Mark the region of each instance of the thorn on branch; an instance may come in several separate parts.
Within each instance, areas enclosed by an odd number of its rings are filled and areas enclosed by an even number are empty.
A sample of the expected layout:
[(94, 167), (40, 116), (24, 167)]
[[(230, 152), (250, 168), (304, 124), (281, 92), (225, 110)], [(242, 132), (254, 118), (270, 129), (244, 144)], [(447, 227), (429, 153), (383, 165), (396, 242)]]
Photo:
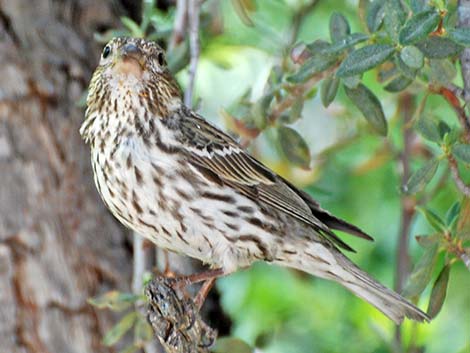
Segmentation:
[(210, 348), (215, 342), (217, 334), (215, 330), (208, 326), (202, 319), (195, 303), (191, 299), (183, 297), (182, 294), (173, 289), (174, 279), (157, 276), (150, 282), (145, 291), (146, 296), (148, 297), (149, 303), (147, 312), (149, 321), (155, 334), (166, 353), (208, 353)]

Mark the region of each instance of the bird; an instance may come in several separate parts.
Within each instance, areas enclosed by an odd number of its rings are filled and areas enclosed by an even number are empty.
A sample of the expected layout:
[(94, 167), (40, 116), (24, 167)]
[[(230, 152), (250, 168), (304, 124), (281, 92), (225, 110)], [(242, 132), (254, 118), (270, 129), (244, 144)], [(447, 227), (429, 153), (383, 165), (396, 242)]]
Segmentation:
[(217, 277), (250, 267), (254, 262), (262, 261), (302, 271), (318, 277), (336, 282), (371, 304), (397, 324), (401, 324), (405, 317), (419, 322), (430, 321), (429, 316), (397, 293), (384, 286), (352, 262), (343, 252), (354, 250), (333, 232), (340, 231), (369, 240), (373, 239), (359, 228), (323, 209), (310, 195), (276, 173), (248, 153), (237, 141), (184, 104), (181, 90), (168, 67), (164, 51), (157, 43), (140, 38), (115, 37), (105, 45), (98, 65), (92, 76), (88, 91), (85, 118), (80, 128), (80, 135), (90, 147), (94, 182), (104, 204), (121, 223), (148, 239), (160, 248), (198, 259), (209, 266), (211, 270), (195, 278), (214, 281)]

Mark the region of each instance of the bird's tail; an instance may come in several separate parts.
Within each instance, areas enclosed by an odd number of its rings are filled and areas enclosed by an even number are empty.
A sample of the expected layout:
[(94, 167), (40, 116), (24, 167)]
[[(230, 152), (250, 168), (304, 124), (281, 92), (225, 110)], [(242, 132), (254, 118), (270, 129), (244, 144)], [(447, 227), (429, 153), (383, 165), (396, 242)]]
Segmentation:
[(301, 251), (297, 251), (295, 255), (289, 252), (285, 260), (277, 261), (282, 265), (297, 269), (325, 279), (336, 281), (359, 297), (370, 303), (397, 324), (401, 324), (405, 317), (419, 322), (430, 321), (429, 316), (397, 293), (389, 289), (381, 284), (359, 268), (341, 253), (336, 249), (320, 243), (316, 243), (308, 242)]

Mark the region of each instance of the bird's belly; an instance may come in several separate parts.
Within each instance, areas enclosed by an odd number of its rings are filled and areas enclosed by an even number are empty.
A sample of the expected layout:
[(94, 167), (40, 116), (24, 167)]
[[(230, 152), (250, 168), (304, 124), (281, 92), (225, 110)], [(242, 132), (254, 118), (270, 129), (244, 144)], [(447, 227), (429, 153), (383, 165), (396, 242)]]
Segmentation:
[(147, 238), (160, 247), (196, 258), (215, 267), (223, 267), (228, 271), (247, 266), (257, 259), (269, 260), (273, 251), (268, 245), (270, 234), (255, 222), (250, 223), (244, 220), (263, 216), (252, 201), (234, 193), (230, 188), (219, 191), (230, 198), (230, 202), (202, 196), (212, 194), (216, 186), (204, 179), (184, 162), (157, 151), (145, 154), (134, 147), (123, 146), (112, 155), (105, 157), (99, 153), (93, 152), (95, 182), (103, 200), (112, 213), (125, 225)]

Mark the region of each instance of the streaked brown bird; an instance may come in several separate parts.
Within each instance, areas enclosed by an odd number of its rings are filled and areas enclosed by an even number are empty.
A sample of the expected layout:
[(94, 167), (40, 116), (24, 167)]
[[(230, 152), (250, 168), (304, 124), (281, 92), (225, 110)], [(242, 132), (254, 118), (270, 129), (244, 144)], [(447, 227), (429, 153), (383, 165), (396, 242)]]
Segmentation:
[(87, 102), (86, 118), (80, 130), (82, 136), (91, 148), (91, 158), (96, 186), (105, 204), (120, 222), (149, 239), (159, 247), (199, 259), (214, 269), (201, 279), (224, 275), (249, 266), (256, 261), (263, 261), (304, 271), (339, 283), (374, 306), (399, 325), (405, 317), (420, 321), (429, 321), (429, 317), (398, 294), (383, 286), (344, 256), (339, 249), (353, 250), (332, 231), (338, 230), (366, 239), (372, 239), (360, 229), (326, 211), (311, 197), (249, 155), (236, 141), (183, 104), (179, 87), (167, 68), (164, 51), (154, 42), (132, 38), (115, 38), (104, 47), (100, 63), (91, 80)]

